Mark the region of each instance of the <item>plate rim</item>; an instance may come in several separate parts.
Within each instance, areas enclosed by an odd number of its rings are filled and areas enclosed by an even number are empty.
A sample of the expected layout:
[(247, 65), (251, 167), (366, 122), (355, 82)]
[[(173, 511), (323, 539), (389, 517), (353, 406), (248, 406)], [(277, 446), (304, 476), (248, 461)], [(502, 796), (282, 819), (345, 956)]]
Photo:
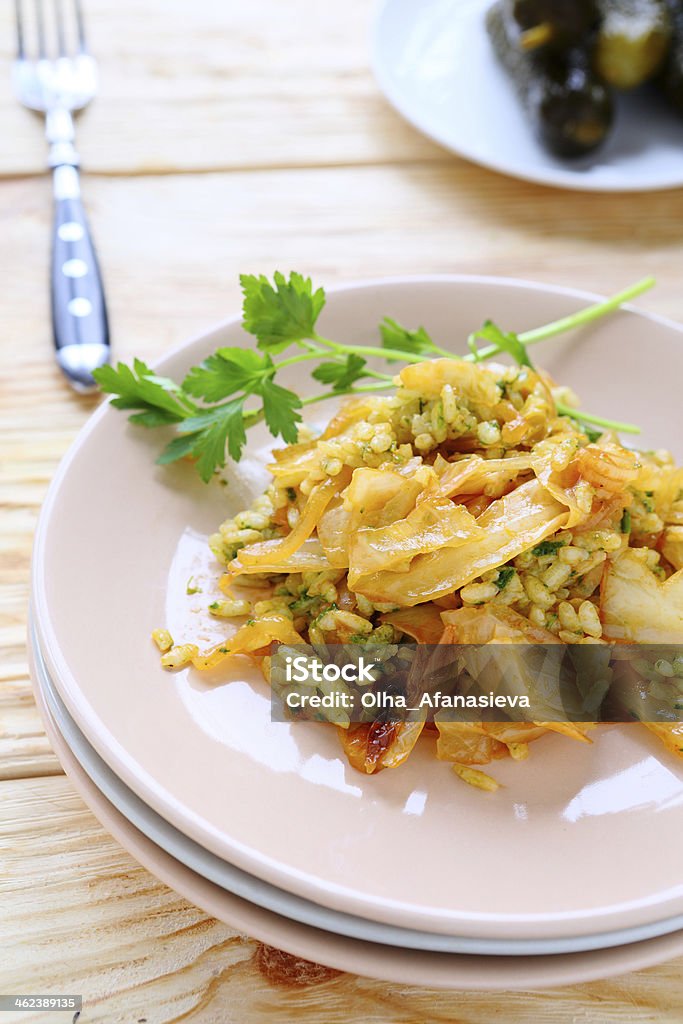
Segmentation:
[[(111, 804), (79, 764), (51, 716), (39, 686), (34, 685), (34, 695), (48, 738), (73, 787), (105, 830), (144, 868), (174, 891), (210, 915), (264, 943), (274, 945), (304, 959), (311, 959), (331, 968), (395, 984), (425, 986), (454, 991), (488, 990), (509, 991), (587, 983), (655, 966), (683, 954), (683, 930), (633, 944), (585, 952), (529, 957), (499, 957), (409, 950), (339, 936), (286, 919), (221, 889), (179, 862), (141, 833)], [(489, 974), (480, 970), (489, 966)]]
[[(104, 796), (127, 821), (153, 843), (190, 870), (234, 895), (278, 915), (318, 929), (358, 940), (425, 952), (510, 957), (560, 955), (588, 952), (637, 943), (683, 930), (683, 915), (644, 926), (564, 939), (479, 939), (427, 932), (378, 922), (322, 906), (256, 877), (224, 860), (219, 868), (210, 862), (222, 860), (174, 827), (133, 793), (94, 750), (64, 707), (48, 672), (36, 632), (32, 611), (29, 610), (28, 638), (34, 689), (38, 689), (60, 733), (83, 770)], [(233, 877), (221, 881), (218, 876), (220, 869)]]

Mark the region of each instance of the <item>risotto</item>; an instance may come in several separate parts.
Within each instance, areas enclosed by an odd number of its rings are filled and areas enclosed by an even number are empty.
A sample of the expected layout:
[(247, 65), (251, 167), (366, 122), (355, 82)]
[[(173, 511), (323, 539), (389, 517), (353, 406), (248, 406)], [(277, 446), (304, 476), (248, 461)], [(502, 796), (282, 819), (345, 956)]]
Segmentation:
[[(250, 508), (221, 524), (209, 544), (224, 569), (220, 585), (224, 596), (209, 607), (215, 617), (242, 620), (220, 646), (200, 652), (192, 642), (175, 645), (165, 630), (155, 635), (164, 666), (209, 668), (238, 653), (258, 658), (268, 678), (270, 644), (401, 643), (477, 644), (515, 640), (591, 645), (618, 642), (677, 643), (683, 635), (683, 474), (666, 451), (635, 452), (624, 447), (614, 433), (588, 434), (575, 418), (557, 411), (578, 404), (575, 396), (539, 370), (442, 358), (405, 366), (395, 379), (395, 392), (389, 397), (365, 396), (347, 400), (319, 437), (303, 430), (297, 443), (274, 452), (271, 487)], [(587, 726), (577, 723), (452, 723), (427, 727), (437, 740), (437, 756), (453, 763), (458, 776), (484, 789), (495, 788), (495, 782), (474, 767), (500, 757), (525, 758), (529, 741), (555, 730), (586, 742)], [(344, 748), (355, 767), (370, 773), (405, 761), (423, 729), (415, 724), (382, 725), (382, 742), (378, 742), (379, 722), (339, 729)], [(651, 724), (670, 749), (681, 755), (683, 725)], [(683, 659), (656, 665), (662, 680), (683, 690)]]

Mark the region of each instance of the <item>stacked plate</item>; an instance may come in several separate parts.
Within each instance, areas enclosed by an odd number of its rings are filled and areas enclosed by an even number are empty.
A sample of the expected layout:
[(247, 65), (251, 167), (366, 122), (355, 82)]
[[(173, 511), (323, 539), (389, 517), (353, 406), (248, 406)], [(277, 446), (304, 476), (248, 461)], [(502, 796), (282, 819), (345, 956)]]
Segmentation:
[[(35, 544), (30, 639), (35, 690), (51, 740), (74, 784), (100, 820), (141, 863), (204, 910), (258, 939), (329, 966), (402, 983), (461, 988), (508, 988), (571, 983), (635, 969), (683, 953), (683, 876), (678, 848), (683, 822), (683, 771), (642, 729), (628, 726), (602, 729), (594, 746), (578, 748), (558, 735), (536, 742), (529, 760), (495, 767), (503, 788), (489, 795), (462, 785), (424, 742), (401, 769), (366, 778), (345, 762), (332, 729), (313, 723), (272, 723), (268, 690), (259, 673), (242, 658), (214, 673), (163, 673), (149, 634), (166, 625), (177, 640), (199, 637), (208, 647), (226, 627), (207, 613), (218, 574), (205, 537), (263, 488), (267, 455), (266, 435), (254, 436), (251, 456), (229, 471), (226, 487), (201, 485), (190, 466), (155, 467), (157, 441), (129, 426), (122, 415), (106, 406), (96, 413), (60, 467), (43, 509)], [(682, 328), (631, 310), (548, 345), (541, 360), (559, 379), (579, 389), (586, 404), (645, 425), (644, 447), (670, 445), (683, 367)], [(422, 323), (457, 352), (468, 332), (488, 317), (518, 331), (572, 313), (587, 296), (502, 279), (444, 278), (379, 282), (332, 292), (324, 314), (326, 332), (359, 343), (372, 337), (385, 314), (411, 325)], [(178, 377), (220, 345), (248, 344), (236, 321), (171, 353), (158, 369)]]

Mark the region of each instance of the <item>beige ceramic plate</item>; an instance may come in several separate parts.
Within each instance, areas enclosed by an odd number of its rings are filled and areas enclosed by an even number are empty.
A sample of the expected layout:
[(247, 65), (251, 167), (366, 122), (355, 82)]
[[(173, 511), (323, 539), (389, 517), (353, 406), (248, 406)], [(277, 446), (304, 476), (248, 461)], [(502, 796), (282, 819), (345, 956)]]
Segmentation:
[(612, 949), (565, 955), (517, 957), (463, 955), (409, 950), (346, 938), (286, 919), (235, 896), (187, 868), (143, 835), (106, 799), (81, 766), (58, 730), (45, 703), (33, 665), (35, 694), (50, 741), (76, 790), (101, 823), (131, 855), (158, 878), (203, 910), (239, 931), (298, 956), (341, 970), (404, 985), (419, 985), (459, 990), (477, 989), (498, 990), (526, 989), (583, 983), (648, 967), (683, 954), (683, 932)]
[[(494, 767), (505, 788), (491, 796), (461, 785), (425, 741), (403, 768), (368, 779), (343, 760), (332, 731), (314, 724), (272, 724), (266, 686), (244, 661), (210, 679), (191, 670), (172, 677), (162, 672), (149, 633), (167, 622), (178, 640), (198, 636), (207, 643), (221, 626), (206, 619), (214, 573), (202, 539), (225, 516), (243, 505), (264, 479), (258, 457), (236, 468), (227, 487), (203, 487), (187, 465), (164, 471), (152, 465), (159, 441), (127, 425), (123, 415), (106, 407), (95, 415), (64, 462), (47, 497), (36, 540), (33, 582), (37, 624), (49, 671), (71, 715), (95, 749), (132, 790), (177, 828), (216, 854), (267, 881), (335, 909), (410, 928), (473, 937), (541, 939), (590, 934), (651, 923), (683, 912), (680, 836), (683, 825), (683, 771), (639, 726), (604, 729), (590, 748), (556, 736), (535, 743), (529, 761)], [(587, 407), (644, 424), (643, 446), (680, 443), (680, 381), (683, 377), (683, 331), (673, 324), (626, 311), (581, 334), (549, 343), (536, 353), (558, 378), (580, 390)], [(465, 334), (488, 316), (517, 331), (575, 310), (587, 297), (532, 285), (492, 279), (443, 278), (383, 282), (335, 291), (324, 314), (325, 333), (358, 341), (375, 337), (376, 324), (386, 313), (412, 326), (422, 323), (443, 342), (462, 352)], [(235, 322), (185, 346), (161, 362), (162, 371), (178, 375), (218, 345), (247, 343)], [(187, 597), (184, 584), (194, 574), (204, 592)]]
[(495, 956), (522, 956), (580, 952), (636, 942), (683, 930), (683, 917), (668, 918), (647, 926), (614, 932), (543, 940), (495, 939), (476, 939), (401, 928), (333, 910), (271, 885), (244, 872), (229, 862), (215, 856), (180, 832), (137, 797), (105, 763), (86, 740), (63, 705), (47, 672), (35, 633), (30, 623), (30, 656), (35, 682), (53, 723), (85, 772), (108, 801), (136, 828), (155, 844), (183, 865), (229, 892), (291, 921), (306, 924), (335, 934), (380, 944), (415, 950)]

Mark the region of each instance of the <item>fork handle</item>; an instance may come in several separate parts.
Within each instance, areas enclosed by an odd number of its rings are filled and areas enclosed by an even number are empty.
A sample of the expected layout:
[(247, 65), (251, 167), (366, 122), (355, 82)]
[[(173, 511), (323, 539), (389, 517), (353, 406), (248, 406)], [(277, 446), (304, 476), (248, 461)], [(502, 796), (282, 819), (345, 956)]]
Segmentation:
[(109, 361), (110, 349), (107, 309), (99, 266), (81, 198), (78, 169), (70, 163), (53, 167), (54, 215), (51, 278), (51, 295), (53, 334), (58, 364), (76, 391), (90, 391), (97, 386), (91, 371)]

